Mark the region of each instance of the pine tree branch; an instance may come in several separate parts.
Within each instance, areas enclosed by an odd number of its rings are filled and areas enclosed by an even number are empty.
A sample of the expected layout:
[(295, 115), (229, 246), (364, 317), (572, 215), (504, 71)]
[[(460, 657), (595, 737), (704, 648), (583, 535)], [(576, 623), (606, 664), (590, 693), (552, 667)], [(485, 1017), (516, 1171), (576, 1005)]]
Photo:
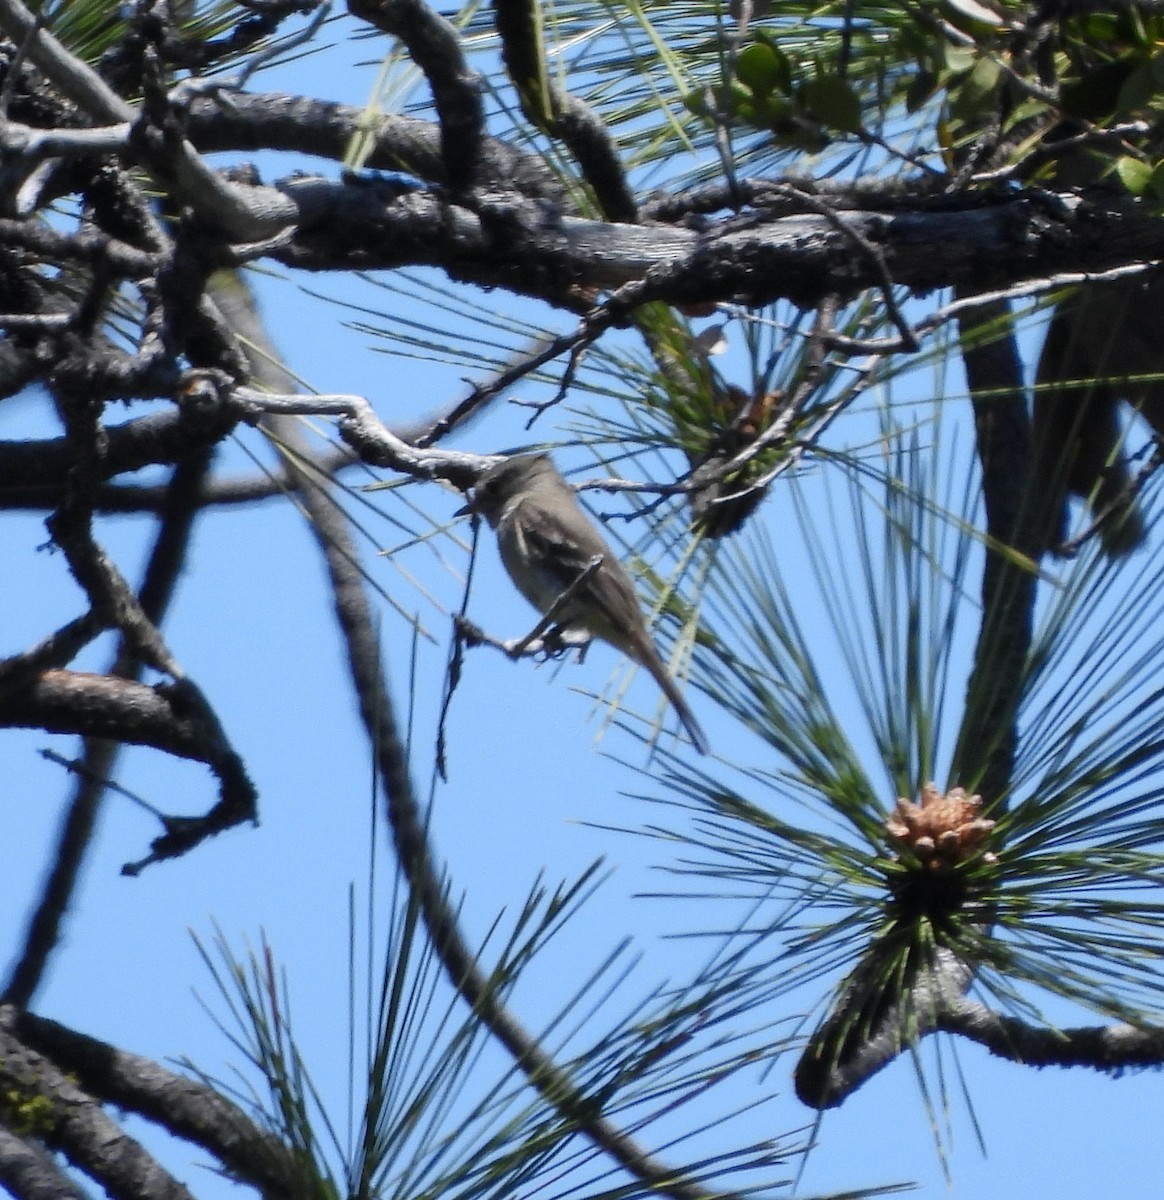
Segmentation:
[[(458, 917), (432, 853), (387, 684), (375, 620), (347, 520), (316, 475), (304, 474), (300, 494), (329, 572), (335, 608), (362, 720), (377, 759), (396, 853), (437, 955), (452, 986), (512, 1056), (539, 1095), (630, 1174), (673, 1200), (710, 1200), (718, 1196), (649, 1156), (635, 1141), (594, 1110), (594, 1106), (501, 1001), (460, 930)], [(234, 327), (248, 330), (248, 341), (269, 351), (254, 358), (255, 381), (277, 389), (295, 382), (276, 365), (279, 361), (247, 300), (233, 299)], [(270, 416), (280, 440), (306, 457), (299, 430), (284, 416)], [(402, 443), (393, 452), (417, 453)]]
[[(1022, 370), (1009, 309), (1004, 301), (996, 301), (960, 318), (963, 355), (975, 413), (985, 501), (988, 544), (982, 583), (982, 620), (949, 785), (959, 783), (984, 797), (986, 817), (1001, 811), (1008, 793), (1017, 742), (1017, 714), (1023, 692), (1034, 607), (1037, 521), (1028, 502), (1031, 473), (1031, 437)], [(880, 955), (875, 945), (856, 969), (826, 1022), (812, 1035), (796, 1071), (797, 1094), (805, 1103), (818, 1108), (835, 1106), (908, 1047), (941, 1027), (946, 1012), (961, 1005), (976, 968), (949, 948), (939, 945), (928, 962), (918, 964), (904, 994), (889, 1003), (882, 1001)]]
[(11, 1128), (14, 1122), (23, 1123), (46, 1146), (63, 1154), (69, 1162), (99, 1183), (113, 1200), (194, 1200), (189, 1191), (161, 1167), (145, 1149), (105, 1113), (101, 1103), (83, 1089), (72, 1076), (42, 1054), (24, 1044), (12, 1031), (13, 1009), (0, 1009), (0, 1094), (4, 1099), (4, 1123)]
[(485, 128), (484, 111), (481, 98), (482, 86), (479, 74), (468, 65), (457, 28), (421, 0), (349, 0), (348, 7), (352, 15), (401, 40), (412, 59), (428, 79), (441, 128), (441, 149), (445, 177), (454, 193), (468, 192), (481, 183), (480, 170)]
[(1164, 1062), (1164, 1029), (1124, 1024), (1059, 1029), (1030, 1025), (1016, 1018), (1005, 1016), (983, 1005), (963, 999), (949, 1005), (936, 1015), (936, 1029), (963, 1036), (983, 1046), (997, 1057), (1032, 1067), (1090, 1067), (1105, 1073), (1116, 1075), (1129, 1068), (1160, 1067)]
[(144, 1117), (170, 1133), (208, 1151), (225, 1168), (269, 1196), (296, 1200), (294, 1158), (289, 1148), (256, 1124), (237, 1106), (205, 1083), (171, 1072), (149, 1058), (133, 1054), (34, 1014), (0, 1007), (0, 1035), (18, 1039), (24, 1050), (41, 1056), (68, 1079), (71, 1088), (84, 1090), (86, 1104), (109, 1104)]

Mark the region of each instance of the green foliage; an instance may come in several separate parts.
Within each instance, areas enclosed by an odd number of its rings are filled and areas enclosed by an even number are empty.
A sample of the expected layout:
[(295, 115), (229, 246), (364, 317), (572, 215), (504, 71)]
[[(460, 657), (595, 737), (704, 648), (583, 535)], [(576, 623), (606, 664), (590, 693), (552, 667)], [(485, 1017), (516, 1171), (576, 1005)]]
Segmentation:
[[(254, 1072), (250, 1108), (294, 1150), (303, 1198), (508, 1195), (549, 1186), (574, 1159), (580, 1112), (610, 1112), (642, 1126), (790, 1044), (774, 1027), (791, 1000), (820, 1016), (836, 998), (852, 1001), (830, 1050), (838, 1059), (862, 1043), (944, 955), (962, 963), (984, 996), (1036, 1020), (1050, 998), (1120, 1021), (1164, 1019), (1160, 776), (1164, 758), (1158, 551), (1136, 564), (1107, 563), (1091, 544), (1075, 562), (1042, 576), (1041, 621), (1024, 666), (1016, 769), (1004, 793), (983, 798), (994, 830), (979, 851), (939, 870), (886, 826), (895, 801), (978, 781), (984, 748), (958, 759), (981, 606), (977, 581), (988, 552), (1037, 569), (984, 537), (969, 428), (950, 438), (946, 380), (934, 380), (933, 403), (910, 412), (858, 410), (859, 397), (899, 369), (885, 352), (876, 368), (838, 352), (811, 315), (784, 304), (756, 313), (721, 305), (715, 327), (656, 303), (635, 309), (625, 330), (589, 349), (560, 381), (548, 370), (529, 376), (550, 413), (559, 382), (586, 396), (585, 411), (558, 412), (544, 439), (666, 484), (747, 451), (702, 510), (698, 492), (627, 503), (642, 520), (627, 538), (674, 658), (755, 750), (710, 767), (657, 750), (645, 793), (681, 818), (647, 831), (684, 855), (665, 868), (750, 909), (714, 965), (555, 1045), (579, 1084), (577, 1096), (533, 1097), (509, 1062), (483, 1071), (485, 1030), (445, 986), (400, 879), (384, 957), (364, 963), (364, 1016), (347, 1030), (358, 1113), (346, 1131), (321, 1095), (295, 1037), (289, 988), (265, 943), (242, 959), (205, 954), (230, 1014), (230, 1035)], [(546, 51), (511, 89), (493, 80), (493, 130), (540, 149), (585, 213), (585, 180), (552, 136), (548, 82), (563, 79), (617, 140), (637, 194), (783, 170), (963, 191), (1008, 182), (1113, 184), (1152, 208), (1164, 206), (1164, 16), (1136, 10), (1082, 13), (1025, 36), (1020, 3), (875, 4), (869, 0), (761, 5), (747, 29), (720, 3), (626, 3), (559, 0), (537, 10)], [(351, 324), (396, 356), (432, 360), (450, 373), (496, 371), (559, 331), (545, 313), (508, 312), (419, 274), (365, 282), (371, 302), (344, 301)], [(569, 887), (533, 889), (493, 961), (495, 998), (505, 1000), (591, 890), (593, 871)], [(105, 3), (58, 7), (50, 20), (57, 33), (93, 61), (117, 46), (125, 18)], [(885, 293), (873, 291), (832, 314), (826, 333), (868, 342), (891, 329)], [(470, 3), (456, 17), (485, 76), (497, 65), (493, 11)], [(548, 1024), (554, 1035), (577, 1007), (593, 1018), (621, 946)], [(222, 37), (247, 9), (215, 3), (190, 14), (189, 37)], [(446, 527), (428, 515), (401, 527), (407, 545), (434, 540)], [(409, 63), (384, 84), (401, 103), (421, 76)], [(760, 1009), (768, 1023), (757, 1038), (740, 1034), (736, 1018)], [(751, 1167), (783, 1169), (780, 1153), (751, 1146)], [(21, 1121), (41, 1118), (37, 1104), (7, 1097)], [(922, 1011), (905, 1012), (905, 1041), (924, 1024)], [(780, 479), (780, 516), (760, 508)], [(626, 720), (652, 744), (658, 725)], [(956, 351), (939, 342), (932, 362)]]
[[(510, 1195), (520, 1188), (545, 1188), (554, 1196), (590, 1195), (607, 1168), (578, 1146), (580, 1112), (610, 1114), (645, 1129), (698, 1099), (704, 1104), (744, 1066), (784, 1051), (788, 1040), (776, 1029), (746, 1043), (717, 1016), (736, 980), (721, 969), (705, 969), (679, 989), (661, 988), (626, 1002), (631, 977), (626, 945), (615, 949), (545, 1023), (543, 1038), (556, 1046), (577, 1087), (576, 1096), (537, 1097), (508, 1055), (491, 1046), (484, 1026), (447, 985), (398, 877), (385, 951), (373, 950), (377, 916), (369, 905), (366, 960), (360, 965), (353, 923), (348, 997), (336, 995), (336, 1009), (348, 1012), (349, 1096), (356, 1098), (355, 1123), (347, 1130), (317, 1086), (297, 1039), (290, 988), (266, 943), (239, 960), (219, 936), (215, 956), (200, 946), (227, 1014), (220, 1026), (247, 1062), (243, 1089), (209, 1080), (239, 1097), (259, 1121), (291, 1147), (298, 1172), (293, 1194), (316, 1200), (370, 1200), (387, 1194), (421, 1199)], [(499, 918), (479, 955), (493, 954), (489, 983), (494, 1000), (507, 1000), (522, 975), (539, 973), (540, 961), (567, 927), (579, 921), (599, 882), (597, 863), (572, 884), (532, 890), (506, 931)], [(739, 1173), (767, 1188), (775, 1185), (791, 1146), (773, 1143), (697, 1164), (728, 1177)], [(619, 1196), (651, 1195), (650, 1189), (624, 1183)], [(605, 1011), (617, 1001), (625, 1013), (612, 1019)], [(695, 1119), (707, 1122), (706, 1106)]]
[[(847, 1020), (831, 1053), (842, 1056), (860, 1045), (898, 1005), (922, 1005), (900, 1033), (924, 1026), (929, 1000), (911, 989), (945, 955), (966, 966), (980, 995), (1035, 1022), (1054, 997), (1107, 1019), (1148, 1022), (1164, 1019), (1164, 939), (1161, 935), (1164, 830), (1158, 781), (1164, 761), (1164, 691), (1157, 684), (1164, 644), (1157, 631), (1160, 557), (1122, 568), (1091, 548), (1048, 586), (1025, 674), (1018, 759), (1008, 796), (984, 796), (984, 814), (997, 821), (981, 850), (947, 870), (923, 863), (890, 834), (886, 824), (896, 796), (915, 800), (928, 780), (949, 787), (971, 664), (968, 649), (980, 615), (973, 582), (984, 551), (976, 525), (976, 479), (951, 472), (953, 442), (940, 409), (914, 429), (886, 425), (881, 455), (834, 470), (829, 480), (791, 481), (801, 535), (776, 541), (758, 524), (743, 543), (719, 548), (691, 677), (760, 739), (750, 766), (739, 753), (717, 771), (668, 758), (667, 773), (648, 797), (685, 815), (658, 830), (689, 851), (673, 873), (721, 890), (725, 905), (747, 899), (757, 907), (737, 933), (743, 971), (768, 963), (767, 983), (747, 975), (757, 1006), (794, 1001), (823, 1014), (842, 996)], [(1105, 619), (1117, 594), (1123, 597), (1117, 620)], [(724, 922), (709, 915), (707, 937)]]
[[(46, 13), (45, 22), (56, 37), (82, 60), (95, 63), (105, 56), (122, 50), (125, 46), (131, 13), (128, 7), (110, 3), (106, 0), (46, 0), (42, 4), (29, 3), (30, 11)], [(179, 19), (182, 37), (191, 44), (208, 43), (223, 37), (249, 18), (253, 19), (254, 13), (244, 5), (228, 0), (211, 0), (202, 4), (186, 0), (171, 6)], [(225, 55), (220, 65), (228, 63), (233, 56)]]
[(717, 95), (711, 90), (687, 93), (685, 104), (695, 114), (714, 119), (720, 112), (730, 121), (770, 131), (780, 145), (817, 152), (824, 149), (831, 141), (825, 130), (857, 134), (862, 128), (862, 99), (848, 82), (834, 73), (829, 64), (817, 60), (810, 73), (797, 71), (774, 39), (762, 38), (742, 48), (735, 60), (735, 80)]

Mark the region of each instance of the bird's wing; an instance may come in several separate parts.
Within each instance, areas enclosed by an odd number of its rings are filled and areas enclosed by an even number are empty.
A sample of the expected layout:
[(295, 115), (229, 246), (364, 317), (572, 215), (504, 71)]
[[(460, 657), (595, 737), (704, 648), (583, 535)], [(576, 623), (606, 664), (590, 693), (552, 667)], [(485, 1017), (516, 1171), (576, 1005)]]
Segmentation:
[(598, 608), (617, 629), (641, 622), (642, 618), (633, 582), (614, 553), (586, 517), (584, 529), (574, 524), (568, 525), (543, 508), (539, 508), (536, 521), (520, 520), (520, 530), (530, 561), (557, 585), (559, 593), (570, 587), (597, 557), (603, 560), (597, 572), (582, 586), (587, 601)]

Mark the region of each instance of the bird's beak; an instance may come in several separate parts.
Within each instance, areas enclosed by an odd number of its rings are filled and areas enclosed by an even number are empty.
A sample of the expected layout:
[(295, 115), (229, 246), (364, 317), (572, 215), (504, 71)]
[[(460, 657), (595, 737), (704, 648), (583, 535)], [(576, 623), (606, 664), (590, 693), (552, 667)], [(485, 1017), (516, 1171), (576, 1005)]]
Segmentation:
[(469, 499), (467, 503), (456, 511), (453, 515), (454, 518), (459, 518), (468, 515), (477, 515), (477, 511), (474, 499)]

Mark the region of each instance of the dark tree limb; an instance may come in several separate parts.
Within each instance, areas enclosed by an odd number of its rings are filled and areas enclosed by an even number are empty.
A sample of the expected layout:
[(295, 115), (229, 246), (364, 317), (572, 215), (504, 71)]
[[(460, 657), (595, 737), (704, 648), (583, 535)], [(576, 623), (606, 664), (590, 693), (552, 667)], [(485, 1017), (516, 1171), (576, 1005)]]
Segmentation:
[(22, 1137), (0, 1124), (0, 1187), (21, 1200), (91, 1200), (84, 1190), (68, 1177), (40, 1142), (33, 1136)]
[(454, 26), (421, 0), (349, 0), (348, 7), (352, 15), (401, 40), (407, 48), (410, 56), (428, 80), (441, 127), (441, 150), (446, 179), (454, 193), (467, 193), (480, 183), (481, 148), (485, 132), (485, 121), (480, 77), (465, 59), (460, 35)]
[(10, 1125), (23, 1114), (34, 1130), (38, 1141), (65, 1156), (73, 1165), (99, 1183), (113, 1200), (194, 1200), (188, 1190), (164, 1170), (150, 1154), (106, 1113), (99, 1102), (81, 1088), (72, 1076), (43, 1055), (23, 1044), (3, 1021), (0, 1025), (0, 1093), (4, 1098), (4, 1123)]
[(70, 460), (63, 500), (46, 523), (54, 541), (62, 550), (72, 575), (86, 594), (93, 613), (108, 628), (119, 630), (135, 658), (159, 671), (177, 678), (182, 674), (153, 622), (149, 620), (115, 564), (93, 538), (89, 497), (98, 477), (98, 466), (105, 447), (100, 419), (103, 406), (100, 399), (76, 389), (61, 389), (62, 397), (59, 409), (64, 417)]
[(1118, 1075), (1125, 1069), (1164, 1066), (1164, 1030), (1157, 1027), (1121, 1024), (1060, 1029), (1029, 1025), (1017, 1018), (1005, 1016), (981, 1004), (963, 1000), (949, 1006), (937, 1015), (936, 1027), (942, 1031), (962, 1036), (983, 1046), (994, 1056), (1032, 1067), (1089, 1067), (1101, 1072)]
[[(342, 161), (355, 134), (364, 133), (372, 143), (364, 166), (374, 170), (402, 172), (429, 183), (448, 184), (442, 150), (440, 125), (399, 114), (382, 114), (371, 119), (364, 108), (309, 97), (268, 93), (231, 93), (228, 104), (209, 97), (196, 98), (189, 107), (187, 131), (192, 142), (203, 152), (278, 150)], [(483, 137), (480, 144), (480, 168), (483, 178), (503, 182), (530, 199), (552, 200), (564, 208), (569, 204), (563, 185), (539, 158), (515, 148), (497, 138)]]
[[(198, 505), (200, 509), (227, 508), (258, 503), (287, 495), (295, 486), (283, 470), (277, 469), (249, 474), (225, 475), (208, 478), (199, 492)], [(95, 514), (140, 514), (157, 515), (165, 509), (168, 492), (167, 485), (105, 484), (95, 489), (92, 506)], [(0, 488), (0, 509), (41, 511), (59, 504), (59, 490), (35, 488), (5, 494)], [(349, 449), (342, 447), (320, 457), (319, 464), (324, 474), (333, 478), (360, 461)], [(5, 457), (0, 446), (0, 462)]]
[[(679, 305), (727, 301), (756, 306), (784, 298), (811, 309), (833, 294), (842, 303), (888, 280), (918, 292), (944, 287), (989, 291), (1070, 271), (1097, 271), (1164, 258), (1164, 221), (1133, 207), (1121, 208), (1097, 192), (1093, 201), (1032, 191), (989, 200), (976, 197), (949, 199), (942, 207), (922, 200), (877, 210), (877, 198), (864, 194), (861, 208), (841, 208), (844, 228), (816, 213), (760, 210), (703, 222), (698, 230), (678, 226), (617, 224), (561, 215), (511, 193), (479, 213), (433, 193), (387, 187), (351, 186), (319, 178), (299, 178), (277, 184), (298, 207), (297, 232), (283, 243), (255, 250), (305, 270), (388, 269), (412, 265), (438, 266), (455, 279), (568, 302), (571, 289), (606, 289), (651, 281), (641, 300), (662, 300)], [(853, 253), (855, 237), (880, 251), (878, 258)]]
[(295, 1198), (293, 1154), (281, 1141), (254, 1123), (245, 1112), (207, 1084), (172, 1072), (150, 1059), (123, 1050), (36, 1015), (0, 1008), (0, 1029), (19, 1038), (22, 1044), (48, 1059), (94, 1099), (137, 1114), (177, 1136), (208, 1151), (227, 1170), (261, 1190), (266, 1196)]
[(152, 686), (98, 674), (52, 669), (27, 677), (7, 678), (0, 693), (0, 725), (7, 727), (40, 728), (51, 733), (65, 733), (99, 737), (113, 737), (132, 744), (149, 746), (180, 757), (212, 764), (224, 751), (207, 740), (196, 713), (190, 708), (184, 709), (183, 687), (177, 684), (161, 684)]
[[(100, 483), (153, 465), (173, 465), (218, 443), (234, 430), (243, 416), (238, 407), (206, 395), (199, 399), (186, 398), (192, 387), (179, 385), (170, 370), (169, 379), (157, 378), (141, 394), (178, 395), (179, 407), (115, 425), (102, 426), (104, 449), (100, 461), (93, 466), (93, 498), (100, 493)], [(17, 507), (46, 507), (54, 499), (58, 505), (63, 497), (73, 459), (69, 438), (61, 438), (0, 443), (0, 508), (10, 502)]]
[[(107, 739), (86, 739), (83, 760), (59, 835), (55, 857), (25, 934), (23, 948), (1, 994), (5, 1002), (26, 1009), (40, 983), (52, 951), (58, 946), (66, 913), (72, 901), (80, 868), (90, 847), (106, 782), (114, 771), (121, 744)], [(153, 548), (138, 599), (145, 617), (159, 627), (170, 602), (186, 556), (201, 491), (211, 464), (211, 452), (203, 452), (176, 468), (169, 484)], [(142, 668), (123, 643), (108, 674), (115, 678), (138, 680)]]
[(550, 135), (560, 139), (572, 154), (597, 201), (601, 213), (610, 221), (636, 223), (639, 212), (616, 145), (607, 126), (591, 107), (553, 82), (547, 71), (536, 0), (494, 0), (494, 22), (500, 38), (503, 62), (516, 90), (526, 119)]
[(1001, 812), (1009, 792), (1017, 741), (1017, 714), (1025, 683), (1037, 579), (1039, 523), (1031, 503), (1032, 443), (1022, 368), (1009, 307), (1000, 304), (961, 321), (962, 352), (973, 403), (986, 516), (987, 551), (982, 585), (983, 615), (951, 779), (982, 795), (987, 817)]
[(837, 1107), (872, 1076), (890, 1064), (904, 1050), (937, 1027), (937, 1016), (952, 1002), (960, 1000), (974, 974), (950, 951), (938, 950), (935, 960), (919, 969), (908, 992), (892, 1003), (884, 995), (884, 977), (876, 946), (857, 965), (825, 1021), (813, 1033), (794, 1071), (795, 1093), (804, 1104), (817, 1109)]
[(153, 747), (176, 757), (207, 763), (219, 781), (219, 802), (203, 817), (164, 817), (165, 833), (153, 842), (150, 856), (122, 869), (133, 875), (152, 862), (184, 854), (208, 837), (256, 817), (256, 793), (239, 755), (233, 750), (201, 693), (189, 679), (154, 687), (106, 676), (50, 669), (30, 678), (22, 673), (6, 680), (0, 691), (0, 727), (38, 728), (53, 733), (67, 733)]
[(78, 262), (116, 273), (126, 279), (136, 280), (152, 276), (164, 260), (160, 253), (143, 250), (91, 227), (64, 231), (52, 228), (37, 221), (0, 218), (0, 244), (25, 251), (27, 258), (51, 263)]

